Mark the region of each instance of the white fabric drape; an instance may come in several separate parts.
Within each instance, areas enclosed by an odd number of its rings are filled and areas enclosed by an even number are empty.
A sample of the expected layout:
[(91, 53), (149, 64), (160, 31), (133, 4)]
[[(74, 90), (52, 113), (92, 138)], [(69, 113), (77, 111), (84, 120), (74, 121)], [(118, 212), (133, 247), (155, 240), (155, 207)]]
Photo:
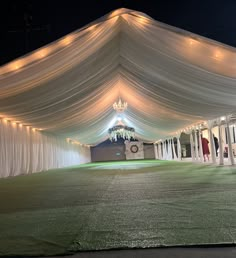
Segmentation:
[(172, 146), (173, 158), (175, 160), (177, 160), (177, 157), (175, 148), (174, 139), (171, 139)]
[(191, 130), (190, 137), (190, 142), (191, 154), (192, 160), (194, 163), (195, 160), (195, 156), (196, 158), (194, 148), (193, 135)]
[(180, 137), (177, 137), (177, 144), (178, 156), (178, 160), (181, 160), (182, 159), (181, 152), (181, 148)]
[(199, 141), (198, 143), (197, 131), (195, 130), (194, 129), (194, 133), (195, 147), (195, 156), (197, 163), (199, 160), (199, 153), (198, 149), (199, 145), (198, 146)]
[(21, 174), (27, 174), (37, 172), (54, 168), (58, 168), (91, 162), (90, 149), (89, 147), (82, 146), (75, 144), (69, 143), (64, 139), (47, 134), (42, 133), (37, 131), (33, 131), (30, 127), (26, 127), (18, 124), (14, 124), (0, 119), (0, 177), (15, 176)]
[(163, 159), (163, 144), (164, 143), (160, 142), (158, 143), (158, 147), (159, 159)]
[(222, 130), (222, 126), (220, 125), (218, 125), (218, 129), (219, 141), (219, 165), (224, 165), (224, 158), (223, 149), (223, 145)]
[(167, 141), (167, 160), (172, 160), (172, 150), (171, 141), (169, 138)]
[(208, 131), (210, 145), (211, 153), (211, 157), (212, 163), (216, 163), (216, 154), (214, 140), (212, 130), (213, 129), (209, 128)]
[(169, 140), (166, 140), (166, 159), (169, 160), (170, 160), (170, 156), (169, 145)]
[(124, 115), (124, 123), (135, 128), (138, 137), (150, 141), (156, 141), (174, 133), (179, 129), (200, 121), (212, 119), (236, 111), (236, 55), (235, 50), (216, 42), (158, 22), (141, 13), (126, 9), (122, 9), (106, 16), (90, 25), (79, 30), (61, 39), (22, 58), (16, 60), (0, 68), (0, 116), (26, 124), (63, 137), (75, 138), (79, 141), (86, 144), (95, 144), (107, 138), (107, 130), (116, 123), (115, 113), (111, 105), (120, 97), (129, 104), (128, 109)]
[(212, 131), (212, 127), (213, 128), (215, 124), (213, 120), (209, 120), (208, 123), (208, 132), (210, 147), (210, 151), (211, 159), (213, 164), (216, 163), (216, 155), (215, 146), (214, 139)]
[(166, 158), (166, 154), (165, 141), (163, 141), (162, 146), (162, 154), (163, 152), (162, 159), (165, 160)]
[(230, 162), (231, 165), (234, 165), (235, 164), (233, 152), (232, 146), (232, 142), (229, 128), (229, 124), (228, 121), (227, 121), (225, 129), (226, 129), (226, 133), (228, 141), (228, 158)]
[(166, 160), (168, 159), (168, 154), (167, 150), (168, 152), (167, 147), (167, 140), (164, 141), (163, 150), (163, 159)]
[(203, 164), (204, 159), (203, 154), (202, 142), (202, 138), (200, 137), (202, 137), (201, 133), (201, 129), (199, 129), (198, 134), (198, 138), (199, 148), (200, 160)]
[(160, 159), (159, 155), (158, 154), (158, 148), (157, 144), (153, 144), (154, 148), (155, 159)]

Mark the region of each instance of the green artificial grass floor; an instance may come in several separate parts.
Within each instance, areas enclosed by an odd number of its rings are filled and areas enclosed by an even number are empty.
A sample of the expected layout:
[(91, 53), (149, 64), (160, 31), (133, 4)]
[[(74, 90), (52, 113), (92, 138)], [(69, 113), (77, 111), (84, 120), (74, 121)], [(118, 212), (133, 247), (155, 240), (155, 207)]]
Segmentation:
[(128, 161), (126, 162), (118, 162), (96, 163), (49, 171), (31, 175), (0, 179), (0, 256), (12, 255), (59, 255), (71, 253), (83, 250), (97, 250), (115, 248), (143, 248), (163, 246), (215, 244), (234, 244), (236, 240), (236, 167), (216, 167), (208, 165), (197, 165), (192, 163), (160, 161)]

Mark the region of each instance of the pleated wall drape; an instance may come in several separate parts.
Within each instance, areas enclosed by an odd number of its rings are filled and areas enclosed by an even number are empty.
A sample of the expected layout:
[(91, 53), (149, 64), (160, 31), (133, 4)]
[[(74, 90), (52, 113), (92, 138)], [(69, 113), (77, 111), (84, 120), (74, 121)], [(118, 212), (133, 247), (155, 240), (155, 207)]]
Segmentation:
[(16, 176), (22, 174), (28, 174), (54, 168), (60, 168), (68, 166), (91, 162), (90, 148), (86, 146), (82, 146), (77, 144), (68, 143), (65, 139), (50, 134), (46, 134), (39, 131), (34, 130), (30, 127), (25, 126), (0, 119), (0, 177)]

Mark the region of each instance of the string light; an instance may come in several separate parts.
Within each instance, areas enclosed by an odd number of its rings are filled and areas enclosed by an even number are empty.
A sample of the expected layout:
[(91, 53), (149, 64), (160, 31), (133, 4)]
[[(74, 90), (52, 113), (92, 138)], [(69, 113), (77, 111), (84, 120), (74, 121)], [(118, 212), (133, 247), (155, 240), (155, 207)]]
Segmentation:
[(222, 52), (221, 52), (218, 50), (217, 50), (214, 55), (215, 59), (220, 60), (222, 60), (223, 56)]
[(148, 23), (148, 19), (146, 17), (140, 16), (139, 15), (138, 20), (141, 25), (144, 25)]
[(64, 46), (66, 46), (73, 42), (75, 37), (74, 35), (69, 35), (67, 36), (60, 41), (60, 45), (61, 44)]
[(189, 41), (189, 45), (193, 46), (196, 42), (196, 40), (190, 39)]
[[(20, 126), (20, 127), (24, 126), (28, 129), (29, 128), (31, 128), (31, 126), (22, 124), (20, 121), (16, 121), (12, 120), (9, 118), (5, 117), (1, 117), (0, 120), (1, 118), (4, 122), (8, 122), (12, 124), (12, 125), (16, 125), (16, 124)], [(39, 131), (41, 131), (44, 129), (40, 128), (32, 128), (32, 131), (37, 131), (35, 130)]]
[(71, 139), (72, 138), (66, 138), (66, 142), (68, 143), (80, 145), (81, 146), (90, 147), (90, 145), (80, 143), (79, 141)]
[(114, 11), (107, 17), (112, 18), (114, 18), (112, 17), (118, 16), (122, 14), (122, 8), (118, 9)]
[(12, 63), (11, 68), (11, 70), (16, 70), (20, 69), (23, 65), (22, 59), (17, 61), (16, 61)]
[(189, 38), (186, 38), (186, 40), (187, 44), (191, 47), (196, 46), (197, 43), (199, 43), (199, 41), (195, 39), (191, 38), (187, 37)]
[(36, 52), (35, 56), (37, 57), (35, 58), (43, 58), (47, 56), (49, 52), (48, 48), (43, 48), (45, 49), (42, 49), (37, 52)]
[(94, 30), (97, 26), (96, 24), (94, 25), (92, 25), (87, 28), (88, 31)]

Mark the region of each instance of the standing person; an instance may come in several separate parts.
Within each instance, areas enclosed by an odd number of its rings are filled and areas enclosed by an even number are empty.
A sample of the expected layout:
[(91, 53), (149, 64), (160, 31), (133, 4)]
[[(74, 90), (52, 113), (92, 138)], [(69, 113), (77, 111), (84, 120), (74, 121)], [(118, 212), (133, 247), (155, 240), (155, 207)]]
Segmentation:
[(206, 162), (206, 158), (209, 162), (209, 155), (210, 153), (208, 143), (209, 145), (209, 141), (205, 138), (203, 137), (201, 138), (202, 144), (202, 148), (203, 152), (204, 162)]
[(218, 157), (218, 153), (219, 143), (218, 138), (213, 134), (214, 141), (216, 154), (216, 157)]

